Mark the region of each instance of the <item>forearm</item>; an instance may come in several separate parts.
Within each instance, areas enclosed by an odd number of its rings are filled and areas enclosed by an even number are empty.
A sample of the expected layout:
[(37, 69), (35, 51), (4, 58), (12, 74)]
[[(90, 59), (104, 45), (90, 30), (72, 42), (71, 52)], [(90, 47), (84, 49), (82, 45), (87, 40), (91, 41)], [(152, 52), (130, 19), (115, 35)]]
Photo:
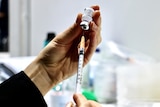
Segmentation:
[(30, 79), (30, 78), (27, 77), (23, 71), (20, 72), (12, 76), (8, 79), (2, 83), (0, 85), (0, 99), (1, 105), (5, 105), (5, 107), (24, 107), (22, 106), (31, 107), (47, 107), (47, 105), (44, 98), (37, 87), (35, 85)]

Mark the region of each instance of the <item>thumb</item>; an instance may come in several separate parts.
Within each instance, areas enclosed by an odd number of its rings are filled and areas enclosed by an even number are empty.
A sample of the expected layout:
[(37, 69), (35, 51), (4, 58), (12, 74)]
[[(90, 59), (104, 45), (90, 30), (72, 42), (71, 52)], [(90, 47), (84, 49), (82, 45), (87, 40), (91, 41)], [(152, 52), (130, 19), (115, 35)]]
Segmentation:
[(73, 24), (64, 31), (63, 32), (59, 34), (55, 37), (56, 41), (58, 40), (60, 43), (66, 44), (70, 44), (73, 40), (81, 35), (82, 31), (82, 30), (80, 26), (81, 19), (82, 15), (80, 14), (78, 14), (77, 17), (76, 22), (73, 23), (75, 24)]
[(81, 94), (74, 94), (73, 98), (77, 106), (78, 107), (82, 105), (84, 104), (82, 103), (84, 103), (88, 100)]

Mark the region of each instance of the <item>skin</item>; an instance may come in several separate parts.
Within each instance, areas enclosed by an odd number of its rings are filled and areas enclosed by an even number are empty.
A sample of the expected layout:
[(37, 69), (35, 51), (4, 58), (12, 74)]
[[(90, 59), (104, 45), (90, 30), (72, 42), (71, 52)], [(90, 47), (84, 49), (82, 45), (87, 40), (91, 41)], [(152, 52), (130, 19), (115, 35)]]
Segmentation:
[[(75, 94), (74, 93), (73, 98), (76, 104), (76, 107), (103, 107), (98, 103), (96, 102), (91, 100), (87, 100), (82, 94)], [(75, 106), (73, 102), (69, 102), (66, 106), (67, 107), (75, 107)]]
[[(24, 71), (29, 78), (30, 78), (40, 91), (44, 96), (53, 86), (54, 86), (60, 82), (68, 78), (73, 75), (77, 72), (78, 58), (78, 48), (80, 41), (81, 36), (83, 35), (83, 31), (80, 26), (81, 19), (82, 15), (80, 12), (77, 16), (75, 23), (68, 28), (63, 32), (57, 35), (44, 49), (40, 52), (32, 63), (28, 65), (28, 66)], [(86, 38), (85, 45), (84, 67), (87, 63), (88, 63), (91, 58), (92, 54), (94, 53), (96, 48), (99, 44), (101, 41), (101, 19), (100, 10), (99, 6), (91, 6), (95, 11), (94, 10), (93, 17), (93, 21), (90, 22), (90, 29), (87, 31), (85, 31), (85, 40)], [(74, 98), (77, 103), (78, 107), (83, 107), (80, 103), (80, 99), (84, 97), (80, 96), (74, 95)], [(89, 107), (98, 107), (100, 106), (86, 106)], [(90, 105), (90, 103), (85, 103), (84, 105), (88, 104)]]

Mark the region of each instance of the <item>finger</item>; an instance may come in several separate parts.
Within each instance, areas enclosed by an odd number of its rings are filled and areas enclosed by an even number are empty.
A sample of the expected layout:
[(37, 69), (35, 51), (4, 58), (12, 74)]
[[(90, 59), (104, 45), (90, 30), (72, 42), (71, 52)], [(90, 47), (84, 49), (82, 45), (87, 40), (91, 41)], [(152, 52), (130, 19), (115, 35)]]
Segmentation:
[(68, 102), (70, 103), (67, 103), (66, 107), (74, 107), (74, 103), (72, 102)]
[[(98, 26), (93, 22), (91, 22), (91, 26), (90, 24), (91, 28), (90, 31), (91, 29), (91, 34), (89, 35), (93, 36), (93, 40), (92, 38), (94, 44), (92, 45), (96, 44), (94, 45), (98, 45), (101, 41), (102, 40), (101, 35), (101, 26), (102, 25)], [(101, 23), (100, 21), (99, 24)], [(91, 42), (92, 42), (92, 41), (91, 40)]]
[[(97, 5), (92, 6), (90, 7), (94, 9), (93, 15), (92, 18), (93, 16), (93, 20), (98, 26), (99, 24), (98, 22), (97, 24), (97, 19), (99, 19), (100, 15), (100, 7)], [(99, 22), (100, 22), (100, 21), (99, 20)]]
[(77, 16), (76, 20), (76, 24), (79, 25), (80, 25), (81, 21), (82, 15), (80, 12)]
[(93, 20), (97, 26), (100, 26), (101, 24), (101, 15), (99, 10), (98, 10), (94, 12), (93, 15)]
[(90, 7), (93, 8), (95, 10), (100, 10), (100, 7), (98, 5), (94, 5)]
[(95, 51), (98, 45), (101, 41), (102, 40), (100, 32), (101, 28), (97, 26), (94, 22), (91, 22), (91, 25), (90, 34), (86, 37), (90, 38), (88, 39), (89, 41), (90, 42), (86, 43), (86, 47), (87, 47), (85, 54), (84, 65), (91, 59), (91, 57)]
[(73, 98), (75, 102), (78, 107), (80, 106), (88, 100), (81, 94), (74, 94)]

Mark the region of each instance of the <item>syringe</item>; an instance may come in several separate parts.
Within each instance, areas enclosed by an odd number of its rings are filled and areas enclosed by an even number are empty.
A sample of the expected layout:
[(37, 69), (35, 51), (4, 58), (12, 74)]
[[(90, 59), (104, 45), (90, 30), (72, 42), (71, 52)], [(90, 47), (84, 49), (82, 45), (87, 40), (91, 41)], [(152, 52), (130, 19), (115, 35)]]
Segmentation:
[(82, 79), (83, 68), (84, 56), (85, 40), (85, 37), (83, 36), (81, 37), (80, 46), (79, 55), (78, 68), (76, 82), (76, 93), (81, 93), (81, 89)]

